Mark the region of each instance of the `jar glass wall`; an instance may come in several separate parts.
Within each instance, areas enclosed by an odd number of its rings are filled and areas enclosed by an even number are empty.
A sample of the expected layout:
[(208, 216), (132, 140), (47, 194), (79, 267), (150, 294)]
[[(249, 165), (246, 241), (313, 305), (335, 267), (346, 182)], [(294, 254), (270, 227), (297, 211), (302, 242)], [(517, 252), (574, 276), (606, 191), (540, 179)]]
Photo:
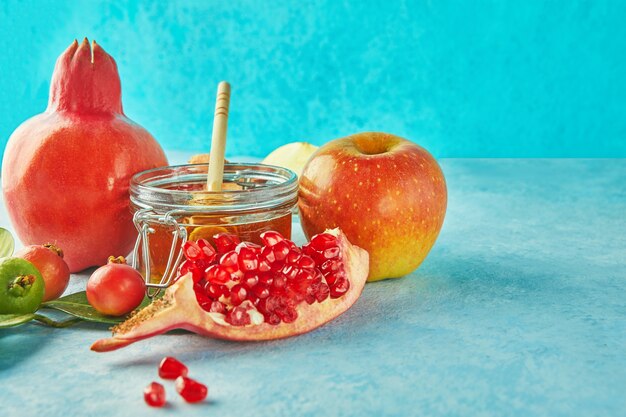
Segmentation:
[(292, 212), (297, 202), (298, 183), (296, 174), (285, 168), (260, 164), (225, 164), (222, 192), (206, 192), (207, 164), (191, 164), (186, 165), (162, 167), (141, 172), (132, 177), (130, 188), (131, 204), (137, 221), (138, 215), (148, 231), (148, 241), (141, 243), (147, 246), (147, 251), (140, 250), (138, 262), (141, 271), (145, 270), (145, 254), (149, 257), (150, 282), (159, 282), (165, 272), (171, 253), (178, 254), (182, 243), (181, 239), (175, 239), (175, 232), (180, 227), (184, 228), (189, 240), (206, 239), (213, 244), (213, 236), (219, 233), (235, 234), (242, 240), (259, 243), (259, 234), (268, 230), (278, 231), (287, 238), (291, 237)]

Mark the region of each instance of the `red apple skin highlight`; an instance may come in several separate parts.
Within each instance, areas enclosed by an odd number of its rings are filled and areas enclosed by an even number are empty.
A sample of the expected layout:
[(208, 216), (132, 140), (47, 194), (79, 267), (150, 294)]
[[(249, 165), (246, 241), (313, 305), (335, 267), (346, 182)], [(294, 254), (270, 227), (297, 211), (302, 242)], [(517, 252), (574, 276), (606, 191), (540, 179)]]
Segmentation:
[(340, 227), (350, 241), (368, 251), (370, 255), (370, 270), (368, 281), (401, 277), (415, 270), (424, 260), (435, 242), (443, 223), (447, 204), (447, 191), (444, 175), (432, 155), (415, 143), (390, 134), (375, 132), (366, 132), (331, 141), (317, 150), (304, 168), (300, 179), (299, 208), (303, 230), (308, 238), (328, 228)]

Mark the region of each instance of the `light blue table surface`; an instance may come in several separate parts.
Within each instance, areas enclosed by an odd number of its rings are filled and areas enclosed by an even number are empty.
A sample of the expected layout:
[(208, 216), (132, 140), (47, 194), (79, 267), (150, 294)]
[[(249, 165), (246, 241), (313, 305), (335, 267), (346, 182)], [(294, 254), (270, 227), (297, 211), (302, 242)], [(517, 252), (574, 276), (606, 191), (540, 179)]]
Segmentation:
[[(69, 329), (53, 329), (34, 324), (0, 331), (0, 416), (35, 416), (199, 415), (208, 416), (398, 416), (402, 415), (453, 416), (623, 416), (626, 410), (626, 160), (475, 160), (449, 159), (441, 161), (449, 186), (449, 208), (440, 238), (422, 267), (404, 279), (368, 284), (360, 300), (344, 315), (317, 331), (293, 339), (259, 343), (230, 343), (184, 333), (157, 337), (112, 353), (98, 354), (89, 351), (90, 343), (109, 334), (103, 325), (82, 324)], [(142, 398), (143, 387), (157, 379), (156, 366), (164, 355), (175, 355), (189, 365), (192, 376), (208, 384), (210, 401), (197, 405), (186, 405), (167, 382), (168, 408), (149, 410)], [(74, 276), (71, 291), (85, 287), (86, 273)], [(8, 226), (6, 215), (2, 212), (1, 225)]]

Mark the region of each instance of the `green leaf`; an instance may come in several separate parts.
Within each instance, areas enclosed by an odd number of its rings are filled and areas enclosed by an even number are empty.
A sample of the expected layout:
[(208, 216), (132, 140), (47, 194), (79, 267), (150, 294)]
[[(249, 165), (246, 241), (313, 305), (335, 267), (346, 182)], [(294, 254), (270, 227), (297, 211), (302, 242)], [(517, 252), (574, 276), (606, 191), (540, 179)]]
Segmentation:
[(36, 315), (34, 314), (0, 314), (0, 328), (7, 328), (17, 326), (29, 322), (34, 319), (35, 319)]
[(15, 245), (14, 239), (11, 233), (7, 230), (3, 228), (0, 228), (0, 258), (12, 256), (14, 251), (14, 243)]
[[(86, 296), (86, 292), (82, 291), (65, 296), (56, 300), (49, 301), (42, 304), (42, 307), (56, 309), (87, 321), (110, 324), (115, 324), (123, 322), (127, 317), (118, 317), (103, 315), (93, 308), (89, 303)], [(138, 308), (142, 308), (149, 304), (152, 301), (146, 297)]]
[(63, 328), (73, 326), (73, 325), (83, 321), (81, 318), (75, 317), (61, 321), (57, 321), (50, 318), (46, 316), (38, 314), (35, 314), (35, 320), (41, 323), (51, 327), (59, 328)]

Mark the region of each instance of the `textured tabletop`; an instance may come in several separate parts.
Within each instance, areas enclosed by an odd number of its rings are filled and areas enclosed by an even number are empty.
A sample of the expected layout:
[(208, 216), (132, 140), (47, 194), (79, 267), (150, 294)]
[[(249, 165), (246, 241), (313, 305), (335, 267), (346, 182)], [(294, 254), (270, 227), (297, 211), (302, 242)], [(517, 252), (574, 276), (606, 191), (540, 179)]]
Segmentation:
[[(441, 161), (449, 185), (449, 206), (442, 233), (430, 256), (416, 272), (402, 279), (369, 284), (354, 307), (334, 322), (309, 334), (277, 342), (233, 343), (212, 340), (185, 333), (157, 337), (112, 353), (98, 354), (89, 351), (90, 343), (108, 334), (105, 325), (83, 324), (67, 329), (53, 329), (34, 324), (0, 331), (0, 407), (2, 416), (146, 415), (263, 416), (381, 416), (385, 415), (548, 416), (624, 415), (626, 400), (626, 160), (472, 160), (450, 159)], [(156, 378), (156, 366), (164, 355), (175, 355), (189, 365), (192, 376), (208, 384), (210, 401), (199, 405), (185, 405), (170, 384), (165, 384), (170, 403), (167, 409), (148, 409), (142, 398), (143, 387)], [(86, 274), (74, 276), (70, 292), (84, 288)], [(3, 210), (0, 226), (10, 227)], [(302, 234), (297, 226), (296, 238), (302, 241)]]

